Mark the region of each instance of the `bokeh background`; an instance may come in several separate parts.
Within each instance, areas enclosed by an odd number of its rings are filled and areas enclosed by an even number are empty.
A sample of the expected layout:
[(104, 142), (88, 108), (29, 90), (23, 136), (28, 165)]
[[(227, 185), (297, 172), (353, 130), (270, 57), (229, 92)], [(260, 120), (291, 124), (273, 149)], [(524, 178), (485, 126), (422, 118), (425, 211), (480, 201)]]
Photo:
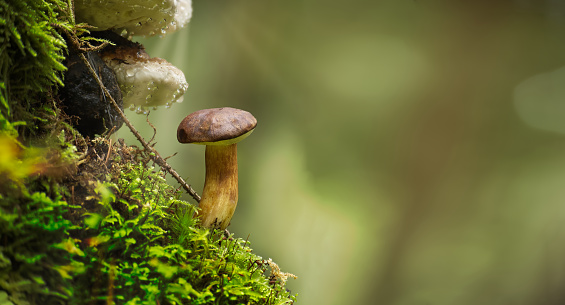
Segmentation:
[[(150, 55), (165, 58), (183, 70), (190, 85), (183, 103), (152, 111), (148, 119), (157, 127), (157, 148), (164, 157), (179, 152), (169, 162), (201, 193), (204, 179), (204, 146), (177, 144), (176, 127), (185, 115), (198, 109), (227, 106), (250, 110), (260, 122), (254, 134), (239, 144), (240, 201), (229, 231), (249, 240), (257, 253), (278, 263), (284, 271), (298, 275), (298, 280), (289, 280), (288, 287), (298, 295), (298, 304), (385, 304), (389, 305), (498, 304), (565, 304), (565, 2), (557, 0), (448, 1), (436, 0), (277, 0), (193, 0), (194, 15), (189, 27), (164, 38), (137, 39), (145, 44)], [(144, 117), (127, 110), (127, 115), (148, 139), (153, 134)], [(133, 144), (137, 143), (124, 126), (117, 134)]]

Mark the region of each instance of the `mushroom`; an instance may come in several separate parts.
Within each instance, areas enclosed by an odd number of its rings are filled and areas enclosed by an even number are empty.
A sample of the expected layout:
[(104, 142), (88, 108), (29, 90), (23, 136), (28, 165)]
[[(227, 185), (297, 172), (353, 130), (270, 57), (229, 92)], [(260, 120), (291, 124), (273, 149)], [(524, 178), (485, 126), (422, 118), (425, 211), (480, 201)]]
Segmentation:
[(161, 105), (171, 106), (175, 102), (181, 102), (188, 85), (182, 71), (163, 59), (148, 56), (141, 44), (132, 42), (125, 38), (138, 35), (146, 36), (163, 35), (173, 32), (185, 26), (189, 21), (192, 15), (191, 0), (74, 0), (74, 11), (77, 22), (84, 22), (94, 27), (91, 31), (91, 36), (106, 39), (112, 42), (116, 46), (105, 47), (100, 54), (107, 66), (114, 71), (123, 96), (124, 107), (139, 113), (147, 113), (147, 107), (155, 108)]
[(205, 157), (206, 171), (204, 188), (199, 206), (200, 210), (199, 215), (202, 227), (224, 229), (228, 226), (236, 208), (238, 200), (238, 176), (237, 153), (237, 143), (250, 135), (256, 126), (257, 122), (254, 116), (247, 111), (225, 107), (200, 110), (190, 114), (183, 119), (177, 130), (177, 138), (180, 143), (190, 143), (206, 145)]
[(190, 20), (192, 13), (191, 0), (119, 0), (115, 1), (101, 0), (74, 0), (75, 17), (78, 22), (85, 22), (97, 28), (94, 30), (106, 30), (111, 29), (129, 35), (140, 35), (144, 36), (163, 35), (172, 32), (185, 26)]
[(105, 39), (114, 43), (114, 45), (107, 46), (100, 51), (101, 57), (108, 66), (114, 71), (123, 96), (123, 107), (134, 110), (138, 113), (147, 113), (147, 108), (152, 107), (154, 110), (158, 106), (164, 105), (169, 108), (175, 102), (181, 103), (183, 99), (183, 95), (188, 88), (188, 84), (182, 71), (165, 60), (157, 57), (150, 57), (145, 51), (143, 45), (129, 40), (111, 31), (93, 32), (94, 37)]

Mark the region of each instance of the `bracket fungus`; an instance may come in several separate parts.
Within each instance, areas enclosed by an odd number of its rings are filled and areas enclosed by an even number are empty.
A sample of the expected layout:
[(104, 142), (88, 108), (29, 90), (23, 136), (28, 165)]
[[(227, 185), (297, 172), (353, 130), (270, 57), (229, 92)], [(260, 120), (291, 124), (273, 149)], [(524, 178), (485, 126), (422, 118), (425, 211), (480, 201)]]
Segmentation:
[(183, 95), (188, 88), (188, 84), (182, 71), (165, 60), (157, 57), (150, 57), (145, 51), (143, 45), (129, 40), (111, 31), (93, 32), (93, 36), (111, 41), (116, 45), (106, 47), (100, 51), (100, 55), (107, 65), (115, 72), (117, 81), (121, 89), (123, 97), (124, 108), (128, 108), (134, 110), (138, 113), (146, 113), (146, 110), (149, 106), (155, 108), (164, 105), (169, 108), (175, 102), (181, 103), (183, 99)]
[(225, 107), (200, 110), (190, 114), (183, 119), (177, 130), (177, 138), (180, 143), (190, 143), (206, 145), (205, 157), (206, 171), (204, 188), (199, 206), (200, 210), (199, 215), (202, 227), (224, 229), (228, 226), (236, 208), (238, 200), (238, 176), (237, 153), (237, 143), (244, 139), (251, 134), (256, 126), (257, 121), (253, 115), (247, 111)]
[[(97, 51), (88, 51), (86, 55), (89, 61), (113, 97), (117, 102), (121, 110), (126, 107), (139, 113), (147, 113), (147, 108), (151, 107), (155, 109), (159, 106), (164, 105), (168, 108), (175, 102), (182, 102), (184, 93), (188, 87), (185, 77), (182, 71), (163, 59), (149, 56), (141, 44), (127, 39), (112, 31), (100, 31), (90, 33), (93, 37), (106, 40), (112, 43)], [(115, 131), (121, 127), (122, 123), (121, 118), (102, 92), (97, 81), (91, 76), (87, 68), (77, 55), (77, 51), (70, 49), (66, 63), (68, 70), (65, 77), (65, 85), (60, 93), (67, 114), (75, 118), (75, 127), (84, 135), (92, 137), (96, 134), (101, 134), (107, 130)]]
[(83, 22), (92, 26), (91, 35), (98, 38), (109, 40), (115, 45), (102, 48), (101, 56), (109, 67), (115, 72), (117, 81), (122, 92), (124, 107), (139, 113), (147, 113), (147, 109), (163, 105), (168, 107), (177, 102), (181, 102), (188, 85), (182, 71), (163, 59), (149, 56), (142, 45), (128, 40), (133, 36), (144, 36), (165, 35), (182, 28), (189, 22), (192, 15), (192, 0), (74, 0), (74, 7), (76, 22)]
[(191, 0), (118, 0), (114, 1), (102, 0), (74, 0), (75, 15), (78, 22), (84, 22), (96, 27), (96, 30), (106, 30), (111, 29), (129, 35), (139, 35), (143, 36), (164, 35), (184, 27), (190, 20), (192, 13)]

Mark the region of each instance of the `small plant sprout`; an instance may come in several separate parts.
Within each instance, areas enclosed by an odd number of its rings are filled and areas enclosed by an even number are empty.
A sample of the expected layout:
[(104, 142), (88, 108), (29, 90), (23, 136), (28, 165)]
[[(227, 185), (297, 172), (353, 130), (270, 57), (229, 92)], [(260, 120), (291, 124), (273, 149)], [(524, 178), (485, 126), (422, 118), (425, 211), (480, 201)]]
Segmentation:
[(183, 119), (177, 130), (177, 138), (180, 143), (190, 143), (206, 145), (205, 157), (206, 169), (205, 183), (202, 198), (199, 204), (201, 223), (202, 227), (224, 229), (228, 226), (236, 208), (238, 200), (238, 176), (237, 153), (237, 143), (251, 134), (257, 123), (255, 117), (247, 111), (226, 107), (220, 108), (206, 109), (194, 112)]
[(269, 266), (271, 269), (271, 275), (270, 277), (274, 280), (279, 280), (282, 286), (283, 284), (283, 287), (286, 283), (288, 278), (290, 277), (297, 280), (297, 276), (291, 273), (282, 272), (279, 266), (269, 258), (266, 262)]

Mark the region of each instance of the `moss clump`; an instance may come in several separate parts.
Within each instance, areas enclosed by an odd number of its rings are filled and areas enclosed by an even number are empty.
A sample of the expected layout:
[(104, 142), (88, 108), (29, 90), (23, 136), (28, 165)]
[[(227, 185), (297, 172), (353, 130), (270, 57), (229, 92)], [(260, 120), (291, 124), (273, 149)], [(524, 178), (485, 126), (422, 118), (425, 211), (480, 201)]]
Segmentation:
[[(60, 177), (37, 173), (31, 175), (29, 170), (19, 173), (12, 170), (3, 172), (12, 178), (4, 182), (0, 207), (0, 288), (13, 304), (86, 304), (90, 302), (113, 302), (117, 304), (232, 304), (278, 304), (291, 303), (295, 299), (283, 288), (288, 274), (280, 272), (277, 265), (253, 254), (248, 242), (222, 232), (198, 228), (198, 223), (192, 216), (195, 210), (194, 206), (180, 199), (180, 193), (165, 181), (164, 173), (151, 165), (151, 158), (145, 151), (101, 138), (88, 142), (88, 152), (69, 154), (62, 163), (77, 164), (73, 174)], [(38, 168), (48, 174), (46, 159), (13, 155), (12, 163), (29, 164), (27, 168)], [(6, 151), (17, 149), (17, 143), (12, 140), (4, 140)]]
[[(14, 112), (12, 108), (21, 107), (29, 111), (39, 94), (45, 94), (50, 91), (53, 85), (62, 85), (61, 73), (66, 69), (62, 62), (66, 45), (62, 37), (53, 26), (69, 27), (68, 8), (68, 2), (57, 0), (50, 1), (36, 0), (25, 1), (9, 0), (1, 0), (0, 6), (0, 120), (5, 125), (7, 121), (25, 119), (25, 117), (18, 117), (18, 112)], [(20, 115), (26, 113), (21, 110)]]
[(74, 259), (81, 262), (80, 273), (88, 276), (75, 276), (80, 282), (80, 287), (93, 287), (85, 291), (77, 291), (76, 298), (82, 303), (97, 298), (106, 299), (111, 298), (117, 302), (145, 304), (207, 304), (276, 304), (291, 299), (279, 281), (271, 282), (264, 273), (267, 266), (256, 264), (263, 259), (253, 254), (247, 242), (220, 232), (197, 228), (193, 217), (195, 207), (179, 199), (179, 193), (166, 183), (162, 173), (150, 165), (150, 157), (145, 152), (118, 144), (113, 145), (111, 157), (104, 159), (108, 152), (101, 153), (99, 160), (108, 164), (109, 181), (94, 184), (96, 206), (90, 208), (93, 212), (78, 213), (84, 216), (77, 224), (80, 228), (74, 237), (82, 243), (76, 247), (81, 250), (80, 257)]
[(1, 85), (0, 140), (0, 304), (292, 304), (295, 298), (283, 287), (289, 274), (281, 272), (276, 264), (253, 253), (248, 241), (223, 232), (199, 228), (197, 219), (192, 218), (196, 207), (180, 199), (180, 192), (165, 181), (165, 172), (151, 161), (151, 152), (101, 137), (87, 141), (70, 126), (57, 105), (56, 96), (57, 86), (61, 85), (60, 72), (65, 69), (61, 64), (66, 47), (57, 30), (77, 33), (69, 10), (70, 2), (33, 0), (24, 2), (0, 0)]

